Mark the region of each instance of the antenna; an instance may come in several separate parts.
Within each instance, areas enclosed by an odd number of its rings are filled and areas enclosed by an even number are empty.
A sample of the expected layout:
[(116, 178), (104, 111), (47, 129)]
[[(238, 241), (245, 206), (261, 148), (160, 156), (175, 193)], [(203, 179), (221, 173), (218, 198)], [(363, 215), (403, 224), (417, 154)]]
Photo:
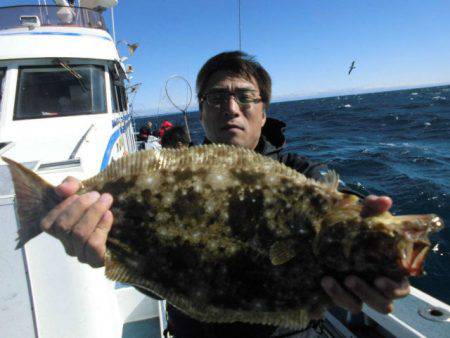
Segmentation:
[(114, 17), (114, 11), (112, 6), (111, 8), (111, 17), (112, 29), (113, 37), (113, 41), (116, 42), (115, 24)]
[(242, 50), (241, 45), (241, 0), (238, 0), (238, 30), (239, 44), (239, 48), (240, 52)]

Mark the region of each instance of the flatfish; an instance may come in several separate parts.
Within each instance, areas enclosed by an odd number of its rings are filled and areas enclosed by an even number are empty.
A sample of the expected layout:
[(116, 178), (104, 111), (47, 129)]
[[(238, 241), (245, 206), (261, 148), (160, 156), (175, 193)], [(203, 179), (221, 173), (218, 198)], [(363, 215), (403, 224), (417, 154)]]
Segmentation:
[[(200, 321), (225, 323), (240, 322), (302, 328), (307, 325), (314, 310), (331, 305), (331, 301), (319, 284), (325, 274), (341, 281), (351, 273), (372, 283), (376, 276), (383, 275), (397, 280), (405, 276), (421, 275), (424, 260), (430, 245), (428, 234), (444, 226), (442, 220), (434, 214), (395, 216), (388, 212), (372, 217), (360, 217), (362, 206), (357, 196), (338, 192), (338, 175), (333, 170), (326, 174), (323, 182), (314, 181), (278, 162), (246, 149), (222, 145), (206, 145), (184, 149), (164, 149), (160, 152), (150, 151), (136, 153), (117, 160), (96, 176), (84, 181), (80, 194), (93, 190), (112, 194), (114, 222), (108, 237), (105, 268), (107, 278), (144, 288), (163, 298), (188, 315)], [(19, 247), (41, 232), (40, 221), (46, 213), (61, 201), (51, 185), (29, 170), (9, 159), (4, 159), (10, 166), (16, 193), (18, 213), (21, 225), (19, 232)]]

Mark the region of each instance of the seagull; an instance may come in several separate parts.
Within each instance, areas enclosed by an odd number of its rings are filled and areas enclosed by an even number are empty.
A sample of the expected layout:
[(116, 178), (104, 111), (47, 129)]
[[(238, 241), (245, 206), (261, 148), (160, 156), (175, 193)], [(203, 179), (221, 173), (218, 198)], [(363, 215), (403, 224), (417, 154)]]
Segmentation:
[(355, 61), (352, 61), (351, 65), (350, 66), (348, 71), (348, 75), (351, 75), (349, 74), (353, 71), (352, 70), (356, 68), (355, 65)]

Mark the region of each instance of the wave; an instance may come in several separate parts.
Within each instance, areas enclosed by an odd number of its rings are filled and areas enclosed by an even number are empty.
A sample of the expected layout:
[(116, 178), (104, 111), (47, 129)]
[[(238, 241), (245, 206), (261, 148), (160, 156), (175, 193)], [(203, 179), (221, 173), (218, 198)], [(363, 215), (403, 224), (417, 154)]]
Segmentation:
[(409, 103), (404, 105), (398, 106), (398, 108), (403, 109), (414, 109), (427, 108), (431, 106), (431, 104), (429, 103)]
[(434, 96), (433, 95), (432, 100), (442, 101), (443, 99), (444, 101), (448, 99), (447, 98), (443, 96), (437, 95), (438, 96)]

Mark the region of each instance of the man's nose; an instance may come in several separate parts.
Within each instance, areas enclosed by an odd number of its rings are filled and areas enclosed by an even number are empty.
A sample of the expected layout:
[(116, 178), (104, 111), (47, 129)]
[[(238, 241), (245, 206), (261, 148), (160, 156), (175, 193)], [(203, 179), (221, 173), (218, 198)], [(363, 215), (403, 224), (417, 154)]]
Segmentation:
[(238, 102), (236, 97), (233, 95), (229, 95), (223, 105), (223, 108), (226, 113), (233, 115), (238, 114), (240, 111), (240, 106)]

